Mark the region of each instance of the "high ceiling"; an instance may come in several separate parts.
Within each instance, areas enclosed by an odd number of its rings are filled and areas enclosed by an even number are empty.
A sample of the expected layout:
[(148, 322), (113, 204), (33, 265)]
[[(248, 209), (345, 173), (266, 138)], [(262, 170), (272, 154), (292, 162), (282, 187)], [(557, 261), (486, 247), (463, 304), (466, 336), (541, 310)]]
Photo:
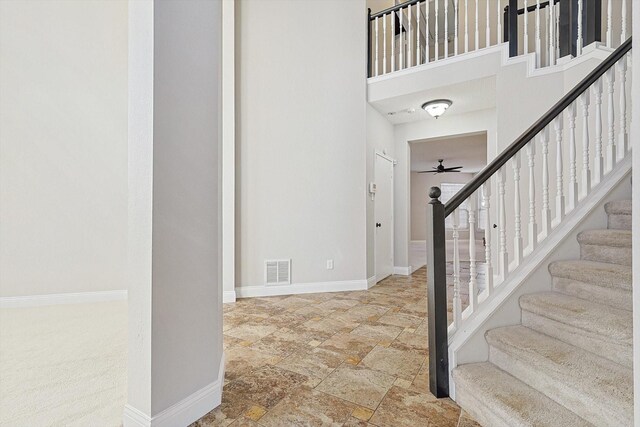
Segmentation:
[(410, 144), (411, 148), (411, 172), (429, 170), (438, 164), (438, 159), (444, 159), (444, 167), (463, 166), (460, 172), (474, 173), (478, 172), (486, 165), (487, 155), (487, 140), (486, 133), (479, 133), (453, 136), (415, 141)]

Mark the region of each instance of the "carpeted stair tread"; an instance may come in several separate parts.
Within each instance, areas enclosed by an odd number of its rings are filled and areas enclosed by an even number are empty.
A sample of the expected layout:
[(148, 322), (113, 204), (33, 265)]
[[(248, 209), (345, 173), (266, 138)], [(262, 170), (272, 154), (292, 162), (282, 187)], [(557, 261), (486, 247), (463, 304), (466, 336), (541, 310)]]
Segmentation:
[(581, 259), (631, 266), (632, 262), (632, 243), (631, 230), (615, 229), (605, 229), (603, 230), (590, 230), (584, 231), (578, 234), (578, 241), (580, 244), (580, 249)]
[(516, 378), (534, 388), (588, 421), (598, 425), (612, 426), (629, 425), (633, 424), (633, 376), (631, 370), (587, 351), (535, 331), (520, 325), (489, 330), (485, 335), (490, 347), (490, 361)]
[(527, 294), (520, 297), (520, 307), (524, 310), (543, 316), (585, 331), (603, 336), (612, 341), (618, 341), (632, 346), (632, 313), (625, 310), (617, 310), (611, 307), (555, 292), (541, 292), (543, 293)]
[(618, 200), (616, 201), (612, 201), (605, 204), (605, 212), (609, 215), (632, 215), (632, 200)]
[(458, 366), (451, 372), (456, 385), (456, 400), (477, 420), (486, 426), (507, 427), (533, 426), (546, 427), (564, 426), (568, 427), (579, 426), (592, 426), (588, 422), (529, 386), (488, 362), (462, 365)]
[(628, 230), (594, 229), (595, 230), (586, 230), (579, 233), (577, 237), (579, 243), (582, 244), (623, 248), (631, 248), (632, 244), (632, 232)]
[(631, 291), (632, 287), (632, 271), (631, 267), (623, 265), (584, 260), (555, 261), (549, 265), (549, 271), (552, 276), (559, 277), (610, 288), (618, 288)]
[(611, 307), (555, 292), (545, 292), (541, 293), (523, 295), (520, 299), (520, 306), (522, 310), (522, 325), (552, 337), (601, 356), (632, 369), (633, 362), (632, 351), (632, 312)]

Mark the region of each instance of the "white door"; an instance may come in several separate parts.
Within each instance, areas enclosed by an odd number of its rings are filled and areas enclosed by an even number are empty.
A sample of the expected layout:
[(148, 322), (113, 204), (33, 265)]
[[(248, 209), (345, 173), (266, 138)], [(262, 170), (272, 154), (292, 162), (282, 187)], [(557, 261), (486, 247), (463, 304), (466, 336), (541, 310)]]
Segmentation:
[(376, 281), (380, 281), (393, 273), (394, 264), (393, 257), (393, 161), (385, 156), (376, 153), (375, 160), (374, 178), (376, 186), (374, 215), (375, 223), (375, 267)]

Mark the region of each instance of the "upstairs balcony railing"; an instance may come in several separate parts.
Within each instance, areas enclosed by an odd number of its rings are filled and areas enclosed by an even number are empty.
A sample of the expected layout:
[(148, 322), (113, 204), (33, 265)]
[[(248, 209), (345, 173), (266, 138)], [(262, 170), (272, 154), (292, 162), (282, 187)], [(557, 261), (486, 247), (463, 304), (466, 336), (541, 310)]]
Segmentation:
[(630, 1), (622, 0), (410, 0), (373, 14), (368, 11), (368, 76), (373, 77), (445, 59), (508, 42), (510, 57), (534, 53), (537, 67), (555, 65), (559, 59), (568, 55), (575, 57), (582, 55), (584, 47), (594, 42), (602, 42), (612, 49), (617, 47), (630, 35)]

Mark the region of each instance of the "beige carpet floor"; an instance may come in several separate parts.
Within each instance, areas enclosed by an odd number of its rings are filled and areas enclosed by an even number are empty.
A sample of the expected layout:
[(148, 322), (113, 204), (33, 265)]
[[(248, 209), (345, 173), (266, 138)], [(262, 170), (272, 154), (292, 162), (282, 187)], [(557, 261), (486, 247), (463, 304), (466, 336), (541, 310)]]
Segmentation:
[(0, 309), (0, 425), (13, 427), (26, 426), (32, 427), (47, 426), (120, 426), (126, 397), (127, 317), (127, 303), (123, 301), (113, 302), (63, 305), (29, 308)]

